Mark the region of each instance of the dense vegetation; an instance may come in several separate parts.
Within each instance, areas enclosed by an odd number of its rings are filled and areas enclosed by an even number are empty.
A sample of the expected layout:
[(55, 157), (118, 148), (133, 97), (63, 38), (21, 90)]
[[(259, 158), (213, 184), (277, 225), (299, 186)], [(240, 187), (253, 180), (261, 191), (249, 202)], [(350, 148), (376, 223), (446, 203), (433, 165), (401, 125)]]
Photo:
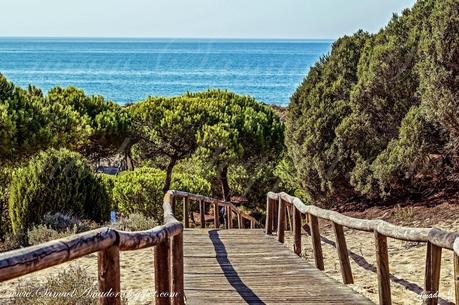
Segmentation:
[[(265, 193), (275, 181), (274, 168), (283, 150), (283, 127), (276, 113), (269, 107), (252, 98), (218, 90), (167, 98), (149, 98), (132, 105), (120, 106), (99, 96), (87, 96), (82, 90), (75, 88), (52, 88), (47, 95), (32, 86), (25, 90), (16, 86), (0, 75), (0, 237), (9, 232), (19, 235), (28, 235), (31, 243), (68, 233), (69, 230), (57, 230), (44, 223), (45, 216), (60, 213), (98, 222), (108, 221), (109, 212), (114, 210), (125, 215), (126, 219), (138, 219), (140, 214), (151, 219), (136, 222), (160, 223), (162, 218), (162, 196), (169, 188), (229, 199), (233, 195), (250, 194), (251, 206), (263, 205)], [(99, 163), (118, 166), (125, 161), (129, 170), (114, 176), (94, 173)]]
[(456, 188), (458, 183), (458, 145), (459, 101), (458, 97), (459, 41), (459, 2), (455, 0), (419, 0), (412, 9), (406, 10), (399, 16), (394, 16), (388, 25), (378, 33), (373, 35), (360, 31), (351, 36), (340, 38), (333, 45), (332, 51), (315, 65), (293, 96), (288, 110), (286, 139), (297, 182), (305, 191), (307, 199), (329, 205), (354, 200), (373, 200), (373, 202), (406, 195), (425, 195), (443, 188)]
[(14, 173), (9, 189), (9, 213), (14, 233), (22, 232), (32, 225), (40, 222), (47, 213), (63, 212), (78, 215), (84, 218), (100, 222), (108, 219), (110, 207), (107, 193), (99, 177), (95, 176), (88, 163), (78, 154), (64, 149), (60, 150), (51, 150), (40, 153), (29, 161), (26, 166), (18, 168)]
[[(413, 8), (393, 17), (389, 24), (375, 35), (361, 31), (338, 39), (333, 45), (331, 52), (314, 65), (291, 99), (286, 120), (286, 136), (276, 108), (258, 102), (253, 98), (219, 90), (185, 94), (177, 97), (151, 97), (131, 105), (122, 106), (98, 96), (88, 96), (78, 88), (53, 88), (46, 94), (31, 85), (26, 90), (17, 87), (0, 74), (0, 239), (13, 231), (18, 234), (28, 232), (34, 242), (68, 233), (68, 230), (56, 229), (45, 222), (46, 215), (61, 213), (101, 222), (105, 221), (113, 210), (123, 213), (138, 228), (161, 222), (161, 199), (165, 191), (173, 188), (228, 199), (234, 196), (248, 201), (245, 205), (253, 212), (264, 205), (266, 192), (278, 188), (294, 194), (311, 203), (336, 206), (346, 202), (365, 201), (374, 203), (403, 196), (424, 196), (439, 190), (457, 190), (459, 183), (459, 73), (459, 4), (457, 0), (419, 0)], [(129, 170), (114, 176), (94, 173), (98, 164), (117, 166), (125, 162)]]

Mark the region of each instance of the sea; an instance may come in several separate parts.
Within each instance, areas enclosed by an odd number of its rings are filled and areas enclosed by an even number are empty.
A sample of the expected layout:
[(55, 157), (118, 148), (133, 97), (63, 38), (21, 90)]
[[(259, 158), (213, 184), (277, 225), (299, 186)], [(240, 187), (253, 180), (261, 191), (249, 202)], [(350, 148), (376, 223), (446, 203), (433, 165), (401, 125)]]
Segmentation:
[(310, 67), (331, 50), (332, 40), (252, 40), (218, 39), (165, 39), (59, 38), (0, 38), (0, 72), (16, 84), (23, 87), (32, 84), (46, 91), (56, 86), (66, 87), (73, 86), (80, 88), (90, 95), (101, 95), (120, 104), (131, 103), (142, 100), (150, 96), (176, 96), (184, 93), (213, 89), (226, 89), (244, 95), (250, 95), (262, 102), (283, 106), (287, 105), (291, 96), (307, 74)]

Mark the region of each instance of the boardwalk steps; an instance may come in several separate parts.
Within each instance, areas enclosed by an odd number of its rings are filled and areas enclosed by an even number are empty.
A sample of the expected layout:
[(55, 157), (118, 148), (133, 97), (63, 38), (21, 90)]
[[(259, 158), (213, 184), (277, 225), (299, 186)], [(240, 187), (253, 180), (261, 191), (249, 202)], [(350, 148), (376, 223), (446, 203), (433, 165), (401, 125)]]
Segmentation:
[(185, 294), (189, 305), (217, 304), (221, 305), (238, 304), (345, 304), (356, 305), (373, 303), (344, 285), (336, 281), (306, 262), (272, 237), (268, 236), (261, 230), (244, 230), (186, 229), (184, 233)]

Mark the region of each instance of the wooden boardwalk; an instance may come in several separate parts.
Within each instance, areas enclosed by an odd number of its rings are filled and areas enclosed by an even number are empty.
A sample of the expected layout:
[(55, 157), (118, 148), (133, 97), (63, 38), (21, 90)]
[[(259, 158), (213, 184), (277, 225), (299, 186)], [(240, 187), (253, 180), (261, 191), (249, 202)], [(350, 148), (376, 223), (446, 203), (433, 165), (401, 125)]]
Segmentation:
[(344, 285), (329, 277), (296, 255), (289, 249), (271, 236), (267, 236), (262, 230), (242, 230), (186, 229), (184, 236), (185, 292), (187, 304), (193, 305), (216, 304), (220, 305), (241, 304), (343, 304), (356, 305), (373, 303)]

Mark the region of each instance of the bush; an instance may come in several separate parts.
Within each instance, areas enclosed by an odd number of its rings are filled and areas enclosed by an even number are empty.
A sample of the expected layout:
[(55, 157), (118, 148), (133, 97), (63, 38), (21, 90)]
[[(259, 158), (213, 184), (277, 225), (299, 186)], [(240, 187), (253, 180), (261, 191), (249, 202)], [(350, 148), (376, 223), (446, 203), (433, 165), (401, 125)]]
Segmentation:
[(345, 202), (359, 200), (376, 202), (411, 195), (422, 196), (444, 188), (457, 189), (459, 185), (459, 164), (457, 154), (459, 142), (458, 80), (457, 75), (459, 69), (457, 64), (459, 39), (457, 17), (457, 1), (447, 0), (427, 0), (416, 2), (412, 9), (404, 10), (400, 16), (395, 15), (386, 27), (372, 36), (359, 31), (354, 36), (340, 38), (333, 44), (332, 51), (310, 70), (308, 75), (292, 97), (287, 116), (287, 146), (299, 179), (308, 196), (316, 203), (335, 205)]
[(29, 245), (36, 245), (47, 242), (53, 240), (62, 238), (73, 235), (77, 233), (76, 228), (64, 230), (59, 232), (45, 225), (38, 225), (29, 229), (27, 236)]
[(139, 168), (134, 171), (129, 171), (121, 173), (117, 178), (113, 190), (113, 199), (116, 203), (119, 211), (125, 215), (139, 213), (152, 218), (158, 222), (162, 222), (162, 202), (164, 194), (162, 190), (165, 178), (165, 174), (160, 169), (146, 168)]
[(113, 191), (117, 177), (117, 176), (110, 175), (106, 174), (98, 174), (96, 175), (100, 178), (103, 185), (105, 189), (105, 191), (108, 195), (109, 204), (111, 212), (112, 211), (117, 211), (118, 209), (117, 205), (113, 199)]
[[(12, 305), (67, 305), (98, 305), (98, 299), (86, 293), (89, 288), (92, 293), (98, 291), (94, 278), (83, 268), (77, 265), (72, 265), (54, 276), (48, 276), (44, 283), (39, 283), (31, 281), (25, 281), (20, 283), (15, 290), (15, 295), (20, 295), (12, 300)], [(55, 296), (46, 296), (46, 292), (57, 295)], [(76, 292), (71, 294), (72, 290)]]
[[(163, 219), (163, 211), (162, 207), (164, 194), (163, 189), (166, 173), (160, 169), (144, 167), (131, 171), (127, 171), (122, 173), (114, 180), (113, 197), (117, 210), (125, 215), (136, 214), (141, 214), (147, 217), (153, 218), (157, 223), (162, 223)], [(211, 187), (210, 183), (202, 177), (186, 173), (174, 173), (172, 177), (171, 189), (206, 195), (210, 193)]]
[(0, 244), (0, 252), (4, 252), (20, 248), (22, 246), (26, 245), (25, 239), (26, 240), (25, 236), (21, 234), (14, 234), (10, 232), (5, 234), (4, 234), (2, 243), (1, 241)]
[(36, 155), (25, 167), (17, 169), (14, 173), (10, 188), (9, 205), (9, 214), (11, 219), (13, 231), (17, 233), (25, 230), (33, 225), (42, 222), (44, 214), (59, 212), (67, 213), (99, 222), (108, 220), (110, 207), (108, 195), (99, 177), (95, 176), (87, 162), (78, 154), (65, 149), (57, 150), (52, 149)]
[(97, 227), (95, 224), (85, 220), (83, 221), (76, 217), (60, 213), (50, 214), (52, 213), (47, 213), (43, 218), (41, 224), (47, 226), (56, 231), (61, 232), (66, 231), (70, 229), (74, 229), (78, 233), (94, 229)]
[(111, 226), (115, 229), (123, 230), (128, 231), (136, 231), (149, 230), (161, 224), (154, 219), (147, 217), (142, 214), (138, 213), (134, 213), (129, 215), (128, 217), (122, 219), (118, 222), (115, 223)]
[(11, 231), (11, 225), (8, 213), (8, 188), (11, 180), (12, 170), (10, 167), (0, 167), (0, 240), (4, 238), (5, 235)]
[(97, 225), (88, 221), (82, 221), (76, 217), (70, 216), (65, 214), (57, 213), (53, 214), (47, 213), (43, 218), (42, 222), (38, 225), (34, 226), (28, 230), (27, 237), (27, 245), (35, 245), (49, 241), (62, 238), (86, 231), (96, 229)]

